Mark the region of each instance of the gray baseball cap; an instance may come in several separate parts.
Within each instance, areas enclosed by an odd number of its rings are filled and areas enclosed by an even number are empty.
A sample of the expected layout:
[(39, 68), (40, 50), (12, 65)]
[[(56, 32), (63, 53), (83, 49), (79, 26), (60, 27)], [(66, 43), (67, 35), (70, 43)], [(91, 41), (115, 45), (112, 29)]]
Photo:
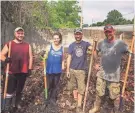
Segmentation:
[(25, 30), (21, 27), (18, 27), (13, 31), (16, 32), (20, 30), (24, 31)]
[(77, 32), (82, 33), (82, 29), (80, 28), (76, 28), (75, 30), (74, 28), (74, 33), (79, 33)]

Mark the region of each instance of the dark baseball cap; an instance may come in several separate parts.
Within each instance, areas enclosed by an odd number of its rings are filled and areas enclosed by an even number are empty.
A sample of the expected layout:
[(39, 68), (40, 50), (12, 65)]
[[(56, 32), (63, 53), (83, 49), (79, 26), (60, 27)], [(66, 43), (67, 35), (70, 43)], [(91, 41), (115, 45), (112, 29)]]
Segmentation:
[(82, 29), (80, 28), (76, 28), (75, 30), (74, 28), (74, 33), (79, 33), (77, 32), (82, 33)]
[(20, 30), (24, 31), (25, 30), (21, 27), (18, 27), (13, 31), (16, 32)]
[(104, 28), (104, 31), (113, 31), (114, 29), (111, 24), (107, 24)]

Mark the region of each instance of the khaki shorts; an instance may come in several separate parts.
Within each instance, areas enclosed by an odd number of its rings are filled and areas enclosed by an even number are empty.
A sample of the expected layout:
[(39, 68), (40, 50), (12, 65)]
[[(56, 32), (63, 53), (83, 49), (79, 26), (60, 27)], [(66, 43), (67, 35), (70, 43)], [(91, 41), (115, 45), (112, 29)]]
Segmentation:
[(85, 91), (85, 71), (83, 70), (78, 70), (70, 69), (70, 78), (68, 82), (68, 90), (72, 91), (73, 90), (78, 89), (78, 93), (83, 95)]
[(120, 93), (120, 83), (116, 82), (113, 82), (107, 81), (101, 78), (97, 77), (96, 87), (96, 91), (98, 96), (104, 96), (105, 94), (106, 88), (108, 88), (109, 92), (109, 96), (111, 99), (115, 99), (119, 97)]

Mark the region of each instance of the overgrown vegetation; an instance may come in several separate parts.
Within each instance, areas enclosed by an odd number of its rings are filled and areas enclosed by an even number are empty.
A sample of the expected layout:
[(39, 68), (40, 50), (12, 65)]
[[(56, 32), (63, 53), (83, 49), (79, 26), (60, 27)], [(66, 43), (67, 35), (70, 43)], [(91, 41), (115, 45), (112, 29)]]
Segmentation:
[[(1, 17), (2, 22), (6, 21), (11, 22), (18, 25), (31, 27), (35, 27), (39, 29), (52, 28), (50, 29), (67, 28), (72, 28), (79, 27), (80, 25), (80, 18), (79, 13), (81, 13), (81, 6), (80, 8), (79, 3), (77, 0), (71, 1), (72, 0), (67, 0), (49, 1), (46, 0), (42, 1), (2, 1), (1, 4), (1, 9), (2, 19)], [(118, 11), (117, 10), (113, 10), (109, 12), (108, 11), (107, 19), (106, 19), (102, 22), (93, 23), (91, 26), (102, 26), (108, 23), (114, 25), (133, 24), (133, 18), (132, 20), (128, 20), (124, 18), (122, 14)], [(87, 27), (89, 26), (87, 23), (83, 25), (83, 27)]]
[(1, 4), (2, 8), (1, 14), (2, 12), (2, 22), (6, 21), (11, 22), (15, 24), (23, 26), (27, 26), (31, 27), (33, 26), (40, 29), (49, 28), (54, 28), (52, 29), (61, 28), (70, 28), (79, 27), (80, 23), (80, 16), (79, 18), (80, 7), (78, 6), (78, 2), (76, 1), (58, 0), (60, 1), (22, 1), (2, 1)]

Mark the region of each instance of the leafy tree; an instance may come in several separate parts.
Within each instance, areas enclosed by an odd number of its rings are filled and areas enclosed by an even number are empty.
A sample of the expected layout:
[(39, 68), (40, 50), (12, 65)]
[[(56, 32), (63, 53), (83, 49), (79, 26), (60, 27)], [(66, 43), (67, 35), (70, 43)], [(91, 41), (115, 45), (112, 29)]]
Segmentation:
[(83, 24), (82, 28), (83, 27), (84, 28), (85, 27), (89, 27), (89, 25), (87, 24)]
[(76, 1), (58, 0), (60, 1), (52, 1), (48, 3), (48, 7), (49, 11), (48, 9), (49, 13), (48, 11), (49, 17), (49, 23), (51, 23), (50, 26), (54, 28), (70, 28), (79, 27), (80, 23), (80, 16), (78, 15), (80, 11), (80, 7), (78, 6), (78, 2)]
[(119, 11), (115, 10), (110, 11), (107, 15), (107, 19), (106, 19), (102, 22), (98, 22), (91, 25), (94, 26), (103, 26), (107, 24), (118, 25), (131, 24), (133, 24), (133, 19), (132, 21), (130, 20), (126, 20), (125, 17), (124, 19), (122, 15)]
[(71, 1), (67, 0), (49, 1), (45, 0), (43, 1), (2, 1), (2, 21), (7, 20), (5, 21), (10, 21), (18, 25), (18, 24), (22, 26), (35, 27), (40, 29), (51, 28), (72, 28), (79, 27), (80, 25), (80, 18), (79, 14), (80, 12), (80, 8), (78, 5), (79, 2), (77, 0)]
[(102, 26), (104, 24), (101, 22), (97, 22), (97, 26)]
[(37, 1), (32, 3), (32, 7), (29, 11), (31, 12), (31, 17), (30, 15), (31, 19), (31, 24), (32, 24), (37, 28), (42, 29), (47, 28), (48, 24), (48, 14), (47, 1), (45, 1), (39, 2)]
[(116, 25), (123, 19), (122, 15), (119, 11), (115, 10), (113, 10), (109, 12), (107, 16), (107, 21), (106, 19), (107, 23), (108, 23)]

